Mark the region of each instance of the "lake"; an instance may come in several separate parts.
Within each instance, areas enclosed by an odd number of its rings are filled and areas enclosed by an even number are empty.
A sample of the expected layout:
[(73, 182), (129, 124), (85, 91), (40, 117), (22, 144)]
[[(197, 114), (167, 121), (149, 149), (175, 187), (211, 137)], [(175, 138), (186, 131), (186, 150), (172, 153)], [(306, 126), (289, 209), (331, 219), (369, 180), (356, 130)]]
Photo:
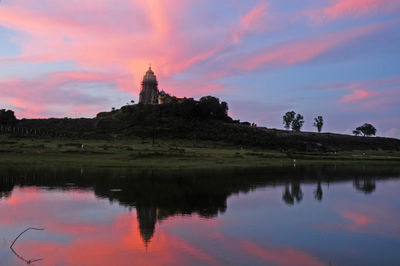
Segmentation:
[[(400, 167), (364, 165), (348, 166), (331, 165), (314, 167), (279, 167), (260, 169), (201, 170), (161, 171), (153, 170), (62, 168), (36, 168), (16, 167), (0, 168), (0, 265), (23, 265), (29, 263), (36, 265), (253, 265), (400, 265)], [(30, 230), (21, 235), (10, 250), (10, 245), (18, 235), (29, 227), (45, 230)]]

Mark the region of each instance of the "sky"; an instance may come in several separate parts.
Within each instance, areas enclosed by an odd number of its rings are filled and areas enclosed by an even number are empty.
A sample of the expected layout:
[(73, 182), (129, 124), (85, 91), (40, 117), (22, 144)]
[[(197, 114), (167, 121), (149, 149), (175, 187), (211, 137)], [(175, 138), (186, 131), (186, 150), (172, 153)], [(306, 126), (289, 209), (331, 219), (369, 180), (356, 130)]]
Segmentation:
[(377, 135), (400, 138), (400, 0), (298, 0), (292, 1), (270, 0), (72, 0), (0, 0), (0, 108), (14, 110), (18, 118), (74, 117), (93, 117), (99, 112), (121, 107), (132, 100), (138, 101), (141, 81), (150, 63), (158, 78), (160, 89), (179, 97), (193, 97), (197, 99), (206, 95), (213, 95), (228, 103), (230, 117), (270, 128), (283, 128), (282, 117), (288, 110), (300, 113), (305, 117), (304, 131), (316, 131), (312, 125), (314, 117), (322, 115), (325, 121), (323, 131), (351, 134), (352, 130), (365, 123), (372, 123), (377, 129)]

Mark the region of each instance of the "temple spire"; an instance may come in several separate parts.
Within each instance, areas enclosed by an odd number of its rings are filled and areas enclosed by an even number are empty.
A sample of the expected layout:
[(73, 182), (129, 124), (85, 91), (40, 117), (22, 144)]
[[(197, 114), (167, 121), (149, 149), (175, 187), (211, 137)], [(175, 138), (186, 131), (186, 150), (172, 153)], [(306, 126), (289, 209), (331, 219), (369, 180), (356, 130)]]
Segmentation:
[(151, 68), (151, 64), (149, 64), (149, 68), (143, 78), (142, 85), (142, 89), (140, 93), (139, 99), (139, 103), (148, 104), (158, 104), (158, 95), (159, 93), (158, 88), (158, 84), (156, 75), (154, 73)]

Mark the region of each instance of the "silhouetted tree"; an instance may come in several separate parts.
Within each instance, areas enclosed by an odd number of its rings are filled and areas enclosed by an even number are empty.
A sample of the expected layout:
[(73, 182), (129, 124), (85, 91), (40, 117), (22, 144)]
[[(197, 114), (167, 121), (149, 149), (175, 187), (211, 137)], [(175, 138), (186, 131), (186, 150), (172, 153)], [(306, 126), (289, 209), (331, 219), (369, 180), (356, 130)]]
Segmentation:
[(290, 129), (292, 123), (295, 118), (296, 113), (293, 111), (289, 111), (291, 112), (287, 112), (283, 117), (283, 120), (284, 128), (288, 130)]
[(301, 131), (301, 129), (304, 123), (304, 118), (301, 114), (297, 114), (295, 119), (292, 122), (292, 129), (293, 131), (297, 131), (297, 132)]
[(317, 116), (319, 117), (314, 118), (314, 122), (313, 126), (316, 127), (319, 133), (321, 132), (323, 125), (324, 121), (323, 123), (323, 117), (321, 116)]
[(356, 130), (358, 129), (354, 130), (353, 131), (352, 133), (356, 136), (362, 135), (361, 134), (360, 130)]
[(199, 115), (201, 119), (214, 119), (223, 120), (227, 118), (228, 108), (228, 104), (225, 102), (220, 103), (220, 101), (218, 98), (211, 96), (205, 96), (200, 99), (197, 106)]
[[(376, 129), (373, 125), (366, 123), (365, 124), (361, 126), (356, 128), (356, 132), (357, 131), (361, 132), (364, 136), (368, 136), (375, 135), (376, 133)], [(354, 134), (354, 131), (353, 132)]]
[(11, 125), (16, 123), (16, 118), (14, 112), (11, 110), (7, 110), (4, 109), (0, 110), (0, 124), (2, 124)]

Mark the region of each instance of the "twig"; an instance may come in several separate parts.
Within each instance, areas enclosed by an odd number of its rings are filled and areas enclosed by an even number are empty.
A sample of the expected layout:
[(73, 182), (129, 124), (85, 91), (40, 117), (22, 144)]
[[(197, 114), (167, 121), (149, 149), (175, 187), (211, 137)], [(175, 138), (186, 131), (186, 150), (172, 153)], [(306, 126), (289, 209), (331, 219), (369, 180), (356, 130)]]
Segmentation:
[(21, 235), (30, 230), (35, 230), (42, 231), (45, 229), (41, 228), (36, 228), (30, 227), (28, 228), (22, 232), (15, 238), (10, 247), (11, 249), (15, 243)]
[(43, 230), (45, 229), (41, 228), (35, 228), (32, 227), (28, 228), (19, 234), (14, 240), (10, 246), (11, 251), (20, 259), (26, 263), (29, 264), (31, 264), (38, 261), (40, 261), (43, 259), (35, 259), (27, 260), (18, 254), (13, 248), (14, 245), (19, 238), (26, 232), (30, 230), (44, 231)]

